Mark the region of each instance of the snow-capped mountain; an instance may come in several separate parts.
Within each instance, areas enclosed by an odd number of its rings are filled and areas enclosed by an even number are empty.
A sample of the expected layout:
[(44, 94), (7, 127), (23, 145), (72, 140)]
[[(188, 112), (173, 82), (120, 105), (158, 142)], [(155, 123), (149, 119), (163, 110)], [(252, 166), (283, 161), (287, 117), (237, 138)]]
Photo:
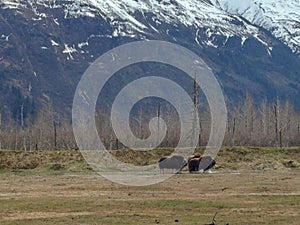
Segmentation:
[(291, 48), (294, 52), (300, 53), (300, 1), (298, 0), (242, 0), (210, 0), (213, 4), (223, 10), (232, 14), (241, 16), (246, 19), (252, 23), (265, 28), (270, 31), (273, 35), (281, 40)]
[(149, 39), (170, 41), (179, 44), (192, 50), (206, 61), (219, 79), (228, 100), (232, 105), (236, 99), (241, 100), (246, 92), (251, 93), (259, 100), (265, 99), (271, 100), (278, 96), (282, 98), (288, 98), (300, 107), (298, 99), (300, 92), (300, 67), (299, 48), (300, 44), (299, 35), (299, 0), (290, 0), (284, 5), (283, 1), (259, 0), (244, 0), (239, 2), (231, 0), (99, 0), (0, 0), (0, 100), (4, 105), (3, 109), (10, 111), (18, 115), (19, 105), (25, 105), (24, 112), (29, 112), (50, 101), (60, 109), (70, 110), (73, 94), (80, 78), (88, 66), (97, 57), (116, 46), (133, 41)]
[[(104, 18), (115, 28), (110, 36), (130, 36), (128, 37), (142, 36), (155, 32), (159, 33), (164, 31), (157, 29), (161, 23), (174, 24), (178, 24), (195, 28), (195, 41), (198, 42), (200, 37), (199, 28), (207, 27), (206, 32), (209, 38), (211, 34), (224, 36), (228, 37), (237, 36), (241, 37), (243, 43), (250, 36), (256, 38), (267, 46), (267, 45), (258, 28), (252, 25), (243, 19), (211, 4), (210, 0), (183, 0), (179, 1), (173, 0), (81, 0), (68, 0), (64, 1), (58, 0), (47, 1), (43, 0), (3, 0), (4, 7), (18, 10), (24, 8), (30, 8), (34, 13), (33, 20), (43, 20), (47, 15), (40, 9), (43, 7), (51, 9), (56, 9), (60, 8), (64, 10), (64, 18), (76, 17), (95, 17), (100, 16)], [(203, 43), (213, 46), (216, 46), (213, 40), (207, 40)], [(153, 20), (149, 23), (149, 17)]]
[[(146, 33), (152, 30), (159, 32), (154, 26), (144, 21), (147, 14), (152, 14), (153, 23), (157, 25), (161, 23), (182, 24), (186, 26), (192, 26), (197, 28), (209, 26), (212, 30), (208, 29), (206, 33), (211, 33), (223, 35), (228, 37), (236, 35), (242, 37), (243, 41), (250, 36), (254, 36), (263, 42), (259, 36), (259, 30), (254, 25), (260, 26), (268, 30), (290, 47), (295, 52), (300, 53), (300, 5), (299, 0), (242, 0), (183, 0), (179, 1), (173, 0), (68, 0), (64, 1), (60, 0), (3, 0), (4, 7), (17, 10), (26, 7), (31, 9), (36, 15), (32, 18), (39, 21), (48, 15), (38, 10), (42, 6), (48, 8), (60, 8), (64, 9), (65, 17), (83, 17), (81, 16), (95, 17), (100, 15), (108, 20), (115, 28), (112, 35), (134, 36), (138, 34)], [(197, 42), (199, 32), (196, 28), (195, 39)], [(207, 44), (214, 45), (211, 39)], [(243, 19), (249, 20), (251, 24)]]

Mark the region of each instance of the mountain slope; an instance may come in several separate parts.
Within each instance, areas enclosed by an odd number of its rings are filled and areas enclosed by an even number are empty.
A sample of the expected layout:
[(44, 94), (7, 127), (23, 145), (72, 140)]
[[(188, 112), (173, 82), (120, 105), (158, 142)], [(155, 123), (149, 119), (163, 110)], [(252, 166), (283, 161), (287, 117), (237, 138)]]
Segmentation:
[[(208, 1), (184, 0), (180, 1), (172, 0), (119, 0), (81, 0), (48, 0), (3, 0), (0, 9), (0, 86), (2, 110), (16, 118), (20, 114), (21, 106), (25, 105), (24, 109), (28, 114), (47, 104), (51, 104), (58, 110), (65, 112), (70, 112), (73, 94), (80, 77), (88, 66), (96, 58), (112, 48), (125, 43), (140, 40), (150, 39), (170, 41), (181, 45), (190, 49), (201, 56), (215, 72), (231, 105), (242, 99), (246, 92), (252, 93), (257, 100), (267, 99), (271, 100), (277, 97), (288, 99), (300, 107), (298, 100), (300, 85), (300, 61), (298, 56), (272, 34), (273, 31), (260, 28), (257, 24), (224, 10), (221, 4), (217, 6)], [(126, 83), (126, 76), (122, 82)]]

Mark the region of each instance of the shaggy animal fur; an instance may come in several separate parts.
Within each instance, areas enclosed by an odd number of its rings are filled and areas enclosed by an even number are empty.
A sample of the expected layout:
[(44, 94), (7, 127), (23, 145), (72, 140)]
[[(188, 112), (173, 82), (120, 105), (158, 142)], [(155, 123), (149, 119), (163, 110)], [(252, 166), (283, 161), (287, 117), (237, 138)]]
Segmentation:
[(183, 156), (178, 155), (174, 155), (170, 157), (162, 157), (159, 161), (159, 167), (161, 170), (168, 169), (174, 169), (180, 171), (187, 165), (187, 163)]
[(189, 159), (188, 162), (188, 168), (189, 172), (196, 172), (200, 170), (206, 171), (212, 168), (216, 163), (214, 159), (211, 159), (213, 158), (209, 156), (205, 156), (203, 157), (199, 155), (195, 155), (195, 156)]

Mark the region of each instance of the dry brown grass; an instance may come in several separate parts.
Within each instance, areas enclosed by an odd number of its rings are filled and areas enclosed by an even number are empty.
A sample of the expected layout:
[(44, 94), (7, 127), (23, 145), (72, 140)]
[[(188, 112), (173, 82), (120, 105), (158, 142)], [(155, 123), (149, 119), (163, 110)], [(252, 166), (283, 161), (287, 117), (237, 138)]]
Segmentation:
[[(142, 187), (128, 187), (112, 183), (94, 174), (82, 160), (79, 152), (40, 152), (30, 153), (7, 151), (0, 153), (2, 169), (0, 175), (0, 224), (38, 224), (106, 224), (110, 225), (123, 224), (162, 224), (199, 225), (210, 223), (214, 214), (218, 212), (217, 218), (218, 224), (243, 225), (247, 224), (298, 225), (300, 220), (300, 171), (298, 166), (299, 160), (299, 148), (284, 150), (267, 148), (263, 149), (243, 148), (225, 148), (220, 153), (217, 160), (218, 164), (216, 173), (208, 174), (177, 174), (165, 182), (150, 186)], [(23, 160), (27, 162), (34, 161), (38, 162), (38, 166), (33, 169), (20, 169), (14, 165)], [(153, 157), (148, 160), (156, 162), (155, 158), (167, 152), (162, 151)], [(117, 153), (119, 157), (127, 158), (124, 153)], [(239, 169), (239, 173), (231, 170)]]
[[(223, 147), (220, 151), (216, 159), (217, 163), (216, 169), (232, 170), (233, 169), (245, 169), (256, 170), (279, 169), (300, 168), (300, 147), (288, 148), (283, 149), (277, 148), (238, 147)], [(80, 171), (91, 170), (85, 162), (80, 152), (78, 151), (18, 151), (2, 150), (0, 153), (0, 170), (8, 170), (21, 171), (31, 169), (38, 171), (43, 170), (71, 170)], [(136, 165), (146, 165), (156, 163), (163, 156), (171, 154), (173, 150), (171, 149), (158, 149), (146, 152), (140, 151), (125, 150), (111, 151), (112, 154), (122, 161), (132, 163)], [(205, 150), (201, 148), (195, 152), (202, 154)]]

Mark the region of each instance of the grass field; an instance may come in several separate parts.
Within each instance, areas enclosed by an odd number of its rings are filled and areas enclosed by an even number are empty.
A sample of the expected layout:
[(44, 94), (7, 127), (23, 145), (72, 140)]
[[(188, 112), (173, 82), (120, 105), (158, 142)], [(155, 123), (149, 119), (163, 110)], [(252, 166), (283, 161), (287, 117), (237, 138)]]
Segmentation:
[[(79, 152), (73, 151), (47, 151), (33, 152), (11, 151), (0, 151), (0, 224), (97, 224), (140, 224), (144, 225), (153, 224), (177, 224), (202, 225), (211, 223), (216, 212), (217, 224), (246, 224), (299, 225), (300, 215), (300, 148), (279, 149), (271, 148), (239, 148), (223, 148), (216, 159), (217, 165), (213, 174), (189, 174), (185, 171), (181, 174), (177, 174), (165, 182), (150, 186), (142, 187), (129, 187), (115, 184), (95, 174), (83, 160)], [(159, 157), (170, 152), (170, 150), (159, 150), (145, 155), (140, 155), (130, 151), (123, 151), (113, 152), (116, 156), (124, 161), (131, 161), (137, 165), (156, 162)]]

